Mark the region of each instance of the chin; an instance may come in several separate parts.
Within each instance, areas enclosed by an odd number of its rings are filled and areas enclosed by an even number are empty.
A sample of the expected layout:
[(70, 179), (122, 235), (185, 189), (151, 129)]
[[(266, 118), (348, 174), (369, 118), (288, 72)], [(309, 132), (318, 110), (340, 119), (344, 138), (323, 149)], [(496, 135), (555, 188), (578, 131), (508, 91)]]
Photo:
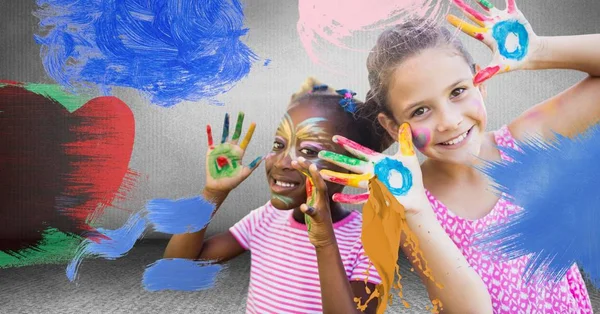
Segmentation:
[(279, 195), (279, 194), (272, 193), (271, 196), (271, 203), (273, 207), (279, 210), (290, 210), (299, 207), (303, 202), (304, 201), (299, 201), (295, 198), (292, 198), (288, 196)]

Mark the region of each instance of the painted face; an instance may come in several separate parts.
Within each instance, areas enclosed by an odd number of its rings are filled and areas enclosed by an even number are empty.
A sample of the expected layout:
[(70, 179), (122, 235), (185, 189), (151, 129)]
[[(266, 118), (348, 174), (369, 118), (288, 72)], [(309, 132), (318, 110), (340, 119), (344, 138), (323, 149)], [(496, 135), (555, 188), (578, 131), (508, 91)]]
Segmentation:
[(461, 163), (467, 162), (479, 154), (484, 132), (487, 122), (487, 116), (481, 90), (473, 85), (473, 74), (470, 68), (461, 55), (451, 48), (443, 49), (437, 48), (425, 50), (419, 54), (409, 58), (400, 65), (395, 71), (388, 96), (390, 106), (396, 125), (406, 122), (410, 123), (413, 133), (413, 140), (416, 147), (429, 158)]
[[(299, 157), (303, 157), (312, 163), (316, 164), (319, 169), (330, 169), (334, 171), (345, 172), (344, 169), (318, 159), (318, 152), (322, 150), (330, 150), (343, 154), (347, 154), (343, 148), (332, 141), (332, 137), (336, 134), (336, 121), (344, 120), (335, 117), (332, 111), (324, 110), (311, 103), (300, 103), (291, 107), (284, 116), (277, 130), (271, 155), (265, 161), (266, 172), (271, 192), (271, 201), (274, 207), (283, 210), (294, 209), (306, 201), (305, 175), (291, 167), (291, 161)], [(344, 187), (328, 182), (329, 196), (341, 191)]]

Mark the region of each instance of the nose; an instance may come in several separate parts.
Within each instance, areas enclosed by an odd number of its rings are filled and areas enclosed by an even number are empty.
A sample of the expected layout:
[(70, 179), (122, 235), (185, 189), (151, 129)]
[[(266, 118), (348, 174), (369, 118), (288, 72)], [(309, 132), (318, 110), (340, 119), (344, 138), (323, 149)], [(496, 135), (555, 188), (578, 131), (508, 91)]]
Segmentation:
[(437, 131), (440, 132), (450, 131), (458, 129), (464, 119), (462, 111), (458, 108), (456, 104), (446, 104), (443, 109), (444, 110), (439, 111), (440, 114), (437, 126)]
[(273, 156), (274, 160), (274, 166), (279, 169), (293, 169), (291, 166), (291, 162), (293, 159), (291, 155), (287, 152), (283, 152)]

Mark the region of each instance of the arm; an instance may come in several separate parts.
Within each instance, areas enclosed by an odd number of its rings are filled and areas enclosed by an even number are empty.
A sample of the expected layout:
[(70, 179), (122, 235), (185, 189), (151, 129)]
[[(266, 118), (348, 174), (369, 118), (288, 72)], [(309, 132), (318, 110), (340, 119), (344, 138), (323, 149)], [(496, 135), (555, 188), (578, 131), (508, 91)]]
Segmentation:
[[(208, 145), (205, 168), (206, 172), (206, 185), (203, 191), (203, 198), (215, 204), (215, 209), (210, 218), (214, 216), (230, 192), (248, 177), (258, 166), (262, 160), (260, 157), (251, 162), (249, 166), (242, 165), (242, 158), (254, 132), (255, 124), (251, 124), (247, 134), (238, 146), (238, 142), (242, 129), (244, 114), (240, 111), (238, 118), (235, 131), (232, 137), (231, 141), (227, 141), (229, 133), (229, 114), (225, 115), (223, 134), (221, 143), (213, 146), (212, 130), (209, 124), (207, 127)], [(164, 258), (181, 258), (211, 260), (223, 262), (242, 254), (245, 250), (230, 232), (221, 233), (203, 241), (208, 225), (201, 230), (193, 233), (178, 234), (172, 236), (164, 252)]]
[[(332, 223), (328, 196), (326, 184), (320, 176), (316, 166), (311, 164), (301, 157), (291, 165), (296, 169), (304, 173), (309, 178), (306, 185), (313, 185), (306, 191), (315, 191), (308, 198), (307, 203), (315, 206), (309, 208), (305, 203), (299, 208), (310, 217), (311, 225), (309, 232), (309, 239), (315, 247), (317, 260), (323, 308), (323, 313), (338, 313), (342, 314), (357, 313), (375, 313), (377, 306), (377, 300), (372, 300), (364, 312), (358, 310), (354, 298), (359, 297), (363, 302), (369, 298), (366, 292), (365, 283), (361, 281), (350, 282), (346, 274), (340, 254)], [(369, 288), (374, 291), (374, 285), (368, 284)]]
[(600, 121), (600, 52), (600, 34), (588, 35), (556, 37), (542, 37), (540, 47), (531, 59), (527, 69), (572, 69), (587, 72), (590, 76), (563, 92), (529, 109), (516, 119), (509, 126), (510, 130), (514, 137), (520, 140), (533, 136), (540, 136), (546, 140), (552, 140), (554, 136), (553, 132), (570, 137), (582, 132), (592, 125)]

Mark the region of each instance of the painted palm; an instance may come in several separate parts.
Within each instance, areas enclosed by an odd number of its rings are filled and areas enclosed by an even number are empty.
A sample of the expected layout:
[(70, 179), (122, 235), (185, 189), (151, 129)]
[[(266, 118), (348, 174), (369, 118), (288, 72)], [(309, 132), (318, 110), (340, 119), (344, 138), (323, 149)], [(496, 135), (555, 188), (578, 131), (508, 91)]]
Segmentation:
[[(334, 136), (333, 140), (344, 147), (348, 151), (358, 158), (354, 158), (328, 151), (320, 151), (319, 157), (353, 172), (353, 174), (341, 173), (328, 170), (321, 170), (320, 173), (325, 180), (343, 185), (368, 189), (369, 181), (376, 176), (389, 190), (401, 204), (408, 208), (413, 208), (412, 204), (421, 199), (424, 194), (420, 165), (413, 147), (411, 131), (409, 126), (406, 122), (399, 129), (398, 137), (399, 149), (395, 155), (389, 156), (373, 151), (341, 136)], [(366, 202), (369, 196), (369, 192), (355, 195), (350, 194), (336, 193), (332, 197), (335, 202), (357, 204)]]
[(447, 20), (453, 25), (468, 35), (481, 41), (489, 47), (493, 53), (492, 61), (488, 66), (477, 73), (474, 79), (474, 84), (479, 84), (497, 74), (522, 68), (531, 52), (535, 50), (538, 44), (538, 38), (532, 29), (530, 24), (516, 5), (515, 0), (506, 0), (506, 9), (500, 10), (486, 0), (475, 0), (483, 8), (486, 14), (481, 13), (468, 5), (462, 0), (452, 0), (455, 5), (471, 20), (478, 25), (471, 24), (451, 14), (447, 15)]

